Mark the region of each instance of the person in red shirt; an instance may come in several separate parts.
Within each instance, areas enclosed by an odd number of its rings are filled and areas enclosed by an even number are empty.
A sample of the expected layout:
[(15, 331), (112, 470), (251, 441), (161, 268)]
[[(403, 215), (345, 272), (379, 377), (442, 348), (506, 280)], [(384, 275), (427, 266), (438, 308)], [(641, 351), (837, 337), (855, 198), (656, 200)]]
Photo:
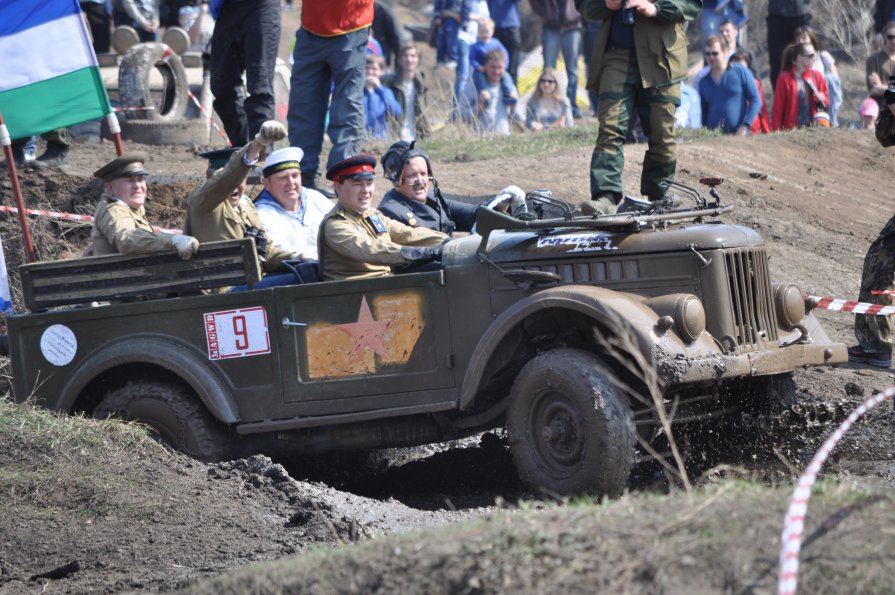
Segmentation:
[(789, 45), (785, 50), (781, 72), (778, 78), (775, 90), (771, 122), (771, 128), (775, 131), (791, 129), (811, 125), (818, 111), (824, 111), (829, 103), (827, 86), (822, 74), (812, 69), (812, 65), (817, 58), (816, 51), (811, 44), (794, 44)]
[(329, 112), (329, 123), (326, 131), (333, 145), (328, 158), (328, 168), (358, 153), (364, 130), (363, 86), (366, 50), (374, 15), (374, 0), (319, 0), (301, 2), (301, 26), (296, 33), (288, 112), (287, 116), (290, 146), (300, 147), (304, 153), (301, 163), (302, 186), (319, 190), (331, 196), (318, 185), (318, 174), (326, 117)]

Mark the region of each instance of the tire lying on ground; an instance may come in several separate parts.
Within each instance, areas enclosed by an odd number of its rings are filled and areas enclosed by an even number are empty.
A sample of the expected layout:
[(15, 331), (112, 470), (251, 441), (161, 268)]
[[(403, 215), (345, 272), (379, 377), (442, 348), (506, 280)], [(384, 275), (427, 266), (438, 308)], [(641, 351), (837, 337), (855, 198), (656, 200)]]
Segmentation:
[(203, 119), (184, 119), (174, 122), (147, 120), (125, 120), (120, 122), (122, 139), (150, 145), (208, 145), (208, 131), (206, 123)]
[[(130, 48), (122, 58), (119, 67), (119, 94), (123, 106), (128, 108), (150, 107), (154, 109), (128, 112), (130, 119), (145, 119), (157, 121), (175, 121), (184, 117), (189, 102), (187, 74), (180, 58), (170, 47), (162, 43), (140, 43)], [(154, 70), (159, 72), (162, 83), (161, 88), (153, 91), (150, 78)]]

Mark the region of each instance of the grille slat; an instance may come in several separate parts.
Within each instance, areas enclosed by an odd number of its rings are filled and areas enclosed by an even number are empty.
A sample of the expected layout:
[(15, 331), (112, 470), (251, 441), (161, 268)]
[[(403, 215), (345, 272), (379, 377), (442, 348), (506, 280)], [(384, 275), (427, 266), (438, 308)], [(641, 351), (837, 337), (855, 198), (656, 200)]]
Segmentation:
[(725, 262), (738, 348), (742, 351), (749, 351), (762, 348), (777, 341), (777, 329), (772, 316), (773, 308), (766, 254), (763, 250), (738, 249), (725, 252)]

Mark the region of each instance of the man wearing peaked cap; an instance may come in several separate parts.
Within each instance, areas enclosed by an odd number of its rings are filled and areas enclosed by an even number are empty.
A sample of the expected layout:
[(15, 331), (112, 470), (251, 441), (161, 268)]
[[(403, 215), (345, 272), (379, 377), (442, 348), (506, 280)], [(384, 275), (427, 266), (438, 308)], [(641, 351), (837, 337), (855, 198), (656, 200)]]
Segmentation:
[(324, 280), (385, 276), (397, 269), (428, 264), (440, 257), (443, 245), (449, 238), (445, 234), (425, 228), (414, 228), (388, 218), (372, 207), (376, 158), (369, 155), (358, 155), (344, 160), (329, 168), (325, 177), (333, 181), (338, 203), (321, 224), (319, 234), (320, 273)]
[(273, 244), (283, 250), (301, 254), (304, 259), (317, 259), (317, 230), (324, 217), (333, 207), (334, 203), (315, 190), (303, 187), (301, 175), (301, 162), (304, 152), (298, 147), (288, 147), (273, 152), (266, 159), (262, 170), (264, 189), (255, 200), (255, 206)]
[(153, 231), (153, 227), (146, 218), (144, 206), (148, 191), (146, 178), (148, 174), (144, 167), (147, 157), (145, 153), (131, 152), (118, 157), (95, 172), (94, 176), (104, 181), (104, 192), (97, 205), (91, 237), (91, 243), (83, 256), (95, 256), (119, 253), (133, 254), (175, 249), (184, 260), (191, 258), (198, 249), (199, 243), (194, 237)]
[[(260, 131), (252, 141), (242, 148), (234, 147), (199, 153), (209, 161), (206, 182), (188, 195), (184, 233), (193, 235), (201, 242), (240, 239), (249, 235), (255, 238), (262, 269), (266, 273), (284, 272), (283, 261), (301, 259), (301, 255), (271, 246), (263, 223), (252, 202), (245, 194), (247, 176), (262, 156), (267, 145), (286, 137), (285, 127), (277, 121), (271, 120), (263, 123)], [(266, 286), (277, 284), (271, 276), (261, 282)], [(289, 273), (284, 283), (294, 282), (294, 277)]]

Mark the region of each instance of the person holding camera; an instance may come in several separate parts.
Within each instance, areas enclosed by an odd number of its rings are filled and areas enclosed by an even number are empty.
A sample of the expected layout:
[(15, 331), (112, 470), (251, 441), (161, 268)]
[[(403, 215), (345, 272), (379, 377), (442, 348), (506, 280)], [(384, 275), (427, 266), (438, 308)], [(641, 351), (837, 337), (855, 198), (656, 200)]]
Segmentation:
[[(863, 265), (859, 301), (887, 306), (893, 304), (892, 295), (886, 292), (895, 291), (895, 215), (884, 226), (866, 253)], [(893, 346), (893, 328), (891, 316), (882, 316), (870, 314), (857, 314), (855, 318), (854, 331), (858, 344), (848, 348), (849, 361), (888, 369), (891, 365)], [(876, 124), (875, 133), (878, 141), (884, 147), (895, 146), (895, 76), (891, 76), (883, 97), (887, 107), (880, 111)]]
[(262, 175), (264, 189), (253, 201), (264, 226), (271, 244), (279, 249), (297, 254), (301, 260), (317, 260), (317, 231), (323, 219), (333, 208), (333, 203), (317, 190), (303, 187), (300, 167), (303, 151), (297, 147), (287, 147), (273, 152), (265, 159)]
[(587, 88), (598, 93), (598, 109), (599, 131), (591, 162), (590, 175), (591, 202), (581, 204), (582, 212), (608, 214), (614, 212), (623, 195), (621, 180), (624, 163), (623, 146), (636, 109), (649, 144), (644, 160), (639, 192), (651, 200), (663, 200), (676, 169), (675, 112), (680, 102), (680, 81), (687, 76), (687, 41), (683, 23), (696, 19), (702, 8), (702, 0), (664, 0), (655, 3), (648, 0), (575, 0), (576, 7), (583, 17), (604, 22), (594, 47)]

